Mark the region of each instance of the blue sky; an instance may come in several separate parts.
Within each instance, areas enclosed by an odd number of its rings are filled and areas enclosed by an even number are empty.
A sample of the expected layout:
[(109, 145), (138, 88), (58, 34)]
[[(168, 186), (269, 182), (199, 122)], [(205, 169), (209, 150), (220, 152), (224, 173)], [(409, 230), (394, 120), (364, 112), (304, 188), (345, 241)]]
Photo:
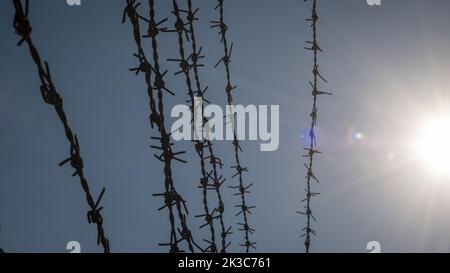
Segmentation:
[[(330, 83), (322, 87), (336, 94), (331, 97), (321, 97), (319, 102), (318, 143), (323, 153), (316, 162), (316, 171), (321, 183), (313, 188), (322, 194), (312, 202), (318, 222), (313, 225), (318, 235), (312, 238), (312, 252), (365, 252), (367, 241), (380, 241), (383, 251), (448, 251), (450, 247), (449, 227), (450, 187), (446, 178), (434, 177), (415, 156), (411, 145), (417, 124), (423, 116), (448, 107), (450, 82), (447, 74), (449, 66), (450, 0), (383, 0), (380, 7), (370, 7), (362, 0), (321, 0), (318, 5), (320, 46), (326, 52), (319, 57), (321, 71)], [(42, 55), (50, 64), (55, 83), (64, 100), (70, 122), (79, 136), (87, 175), (94, 195), (98, 196), (103, 186), (108, 189), (103, 201), (105, 226), (113, 252), (165, 252), (157, 244), (168, 239), (167, 213), (157, 211), (161, 201), (151, 196), (163, 189), (161, 164), (154, 159), (150, 138), (156, 134), (148, 126), (148, 101), (143, 78), (127, 71), (135, 65), (135, 49), (130, 24), (120, 24), (125, 1), (84, 0), (81, 7), (70, 7), (62, 0), (31, 1), (30, 12), (34, 40)], [(309, 15), (310, 3), (298, 0), (227, 0), (225, 6), (225, 16), (229, 26), (229, 38), (235, 43), (231, 67), (233, 82), (239, 86), (234, 101), (245, 105), (252, 104), (280, 105), (280, 148), (274, 152), (260, 152), (258, 142), (244, 142), (242, 160), (250, 170), (247, 180), (255, 185), (249, 197), (250, 203), (257, 206), (249, 221), (257, 230), (254, 236), (259, 252), (303, 252), (303, 242), (299, 237), (305, 220), (296, 214), (304, 195), (304, 175), (301, 132), (308, 126), (311, 98), (308, 82), (311, 78), (312, 55), (303, 49), (304, 41), (310, 39), (311, 31), (304, 19)], [(27, 51), (16, 46), (18, 38), (12, 29), (13, 9), (11, 1), (0, 1), (0, 8), (0, 152), (0, 246), (8, 252), (65, 252), (66, 243), (73, 240), (81, 242), (83, 252), (97, 252), (95, 227), (87, 224), (87, 208), (80, 186), (68, 168), (60, 168), (57, 164), (67, 157), (67, 146), (62, 129), (53, 110), (42, 102), (36, 70)], [(209, 86), (209, 97), (215, 104), (226, 105), (224, 70), (212, 68), (223, 53), (216, 31), (209, 29), (209, 21), (216, 18), (215, 1), (197, 0), (194, 5), (200, 7), (197, 37), (205, 49), (207, 67), (201, 70), (202, 83)], [(207, 237), (206, 231), (197, 231), (202, 222), (192, 216), (201, 212), (201, 192), (198, 188), (199, 168), (190, 141), (176, 146), (188, 150), (187, 165), (174, 164), (174, 178), (178, 189), (188, 202), (191, 217), (189, 221), (198, 241)], [(234, 226), (231, 251), (240, 251), (241, 234), (237, 229), (234, 206), (240, 201), (228, 189), (225, 193), (226, 222)], [(167, 105), (183, 103), (186, 99), (183, 77), (169, 76), (167, 83), (177, 94), (166, 99)], [(160, 53), (163, 59), (177, 57), (176, 33), (161, 34)], [(227, 165), (223, 172), (231, 184), (232, 147), (230, 142), (219, 142), (216, 151)], [(171, 1), (157, 1), (158, 18), (169, 16), (169, 27), (175, 20), (169, 13)], [(175, 73), (177, 64), (164, 62), (162, 66)], [(351, 137), (358, 131), (365, 135), (360, 141)]]

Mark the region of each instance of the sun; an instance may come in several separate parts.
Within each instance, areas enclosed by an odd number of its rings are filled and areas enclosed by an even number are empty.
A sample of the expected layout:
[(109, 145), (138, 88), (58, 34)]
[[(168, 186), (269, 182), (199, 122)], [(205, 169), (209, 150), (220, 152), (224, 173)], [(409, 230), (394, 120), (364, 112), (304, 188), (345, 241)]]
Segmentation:
[(450, 177), (450, 114), (446, 115), (441, 114), (427, 118), (422, 122), (417, 138), (418, 157), (429, 170), (438, 176), (446, 176)]

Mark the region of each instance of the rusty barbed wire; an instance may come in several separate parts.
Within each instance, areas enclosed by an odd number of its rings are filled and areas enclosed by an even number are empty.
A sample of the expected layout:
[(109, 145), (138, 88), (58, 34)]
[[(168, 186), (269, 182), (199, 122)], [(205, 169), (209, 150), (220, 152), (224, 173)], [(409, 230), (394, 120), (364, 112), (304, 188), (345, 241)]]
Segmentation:
[(311, 220), (317, 221), (311, 209), (311, 198), (321, 194), (312, 191), (311, 182), (314, 181), (320, 183), (313, 170), (314, 155), (322, 153), (318, 150), (314, 148), (317, 146), (317, 141), (315, 133), (315, 129), (317, 124), (317, 109), (318, 111), (317, 103), (319, 95), (332, 95), (332, 93), (321, 91), (318, 90), (318, 80), (320, 79), (326, 83), (328, 81), (319, 73), (318, 52), (323, 52), (321, 48), (319, 47), (317, 39), (317, 22), (319, 18), (317, 12), (317, 0), (309, 0), (312, 1), (311, 17), (306, 19), (306, 21), (311, 22), (311, 26), (313, 34), (312, 41), (305, 41), (310, 46), (303, 49), (313, 52), (313, 68), (312, 72), (313, 76), (313, 82), (309, 82), (312, 88), (313, 104), (312, 111), (310, 115), (311, 119), (311, 125), (309, 133), (309, 141), (310, 139), (309, 147), (305, 147), (304, 149), (307, 153), (302, 156), (308, 158), (308, 164), (304, 164), (307, 170), (306, 179), (306, 197), (300, 202), (305, 204), (304, 211), (299, 211), (298, 213), (306, 216), (306, 225), (302, 230), (303, 234), (300, 236), (305, 238), (305, 242), (304, 240), (306, 254), (309, 252), (311, 241), (311, 234), (316, 236), (316, 232), (311, 227)]
[[(191, 231), (188, 227), (187, 222), (188, 208), (187, 210), (186, 202), (176, 190), (173, 180), (172, 173), (172, 162), (177, 161), (182, 163), (186, 163), (186, 161), (178, 157), (186, 152), (185, 151), (175, 152), (171, 149), (174, 144), (170, 141), (170, 133), (167, 133), (165, 126), (163, 91), (173, 95), (175, 94), (166, 87), (164, 78), (168, 71), (161, 72), (159, 61), (157, 35), (168, 30), (161, 26), (167, 19), (167, 18), (157, 22), (155, 18), (154, 0), (149, 0), (149, 19), (139, 14), (137, 8), (141, 5), (134, 0), (126, 0), (126, 5), (123, 16), (122, 22), (125, 22), (128, 16), (133, 28), (133, 34), (138, 51), (138, 53), (133, 55), (139, 60), (139, 67), (129, 69), (137, 74), (144, 73), (147, 86), (147, 91), (150, 101), (150, 109), (151, 113), (149, 118), (152, 129), (156, 125), (160, 135), (150, 139), (159, 141), (161, 145), (151, 145), (150, 147), (161, 152), (154, 155), (158, 160), (164, 163), (164, 172), (165, 178), (164, 182), (165, 192), (152, 195), (164, 198), (164, 205), (158, 209), (161, 210), (167, 208), (169, 212), (170, 232), (170, 242), (158, 244), (161, 246), (169, 246), (171, 253), (185, 252), (179, 248), (179, 244), (184, 241), (187, 243), (190, 252), (195, 252), (195, 247), (202, 252), (204, 251), (193, 239)], [(150, 38), (153, 58), (153, 65), (148, 61), (143, 48), (141, 38)], [(148, 24), (147, 34), (141, 36), (140, 21), (143, 21)], [(178, 228), (175, 220), (176, 213), (181, 228)], [(155, 90), (157, 94), (156, 99), (153, 93)], [(154, 73), (154, 80), (152, 83), (152, 76)]]
[[(232, 234), (230, 225), (227, 229), (224, 218), (225, 206), (223, 200), (221, 190), (222, 185), (227, 181), (217, 170), (222, 169), (223, 165), (221, 159), (215, 155), (212, 142), (207, 136), (205, 148), (206, 146), (208, 149), (209, 155), (204, 158), (210, 161), (209, 162), (212, 168), (212, 172), (209, 173), (208, 176), (212, 183), (209, 184), (210, 189), (215, 190), (218, 202), (217, 210), (221, 231), (221, 253), (226, 253), (226, 250), (231, 243), (227, 241), (227, 236)], [(198, 8), (194, 11), (192, 7), (192, 0), (188, 0), (187, 19), (189, 23), (189, 28), (191, 35), (190, 37), (191, 41), (192, 53), (193, 71), (197, 89), (195, 93), (196, 93), (198, 97), (201, 97), (203, 102), (210, 103), (210, 101), (205, 98), (205, 94), (209, 87), (202, 88), (199, 75), (198, 68), (204, 65), (198, 63), (204, 56), (201, 55), (202, 47), (197, 50), (197, 44), (195, 34), (194, 22), (198, 20), (195, 16), (199, 10)], [(207, 120), (205, 119), (202, 124), (205, 131), (209, 130), (205, 127)], [(202, 117), (205, 115), (202, 111)]]
[[(234, 118), (231, 113), (229, 117), (230, 118), (229, 122), (231, 122), (233, 127), (233, 141), (235, 162), (235, 166), (230, 167), (236, 171), (232, 178), (238, 176), (239, 184), (236, 186), (228, 186), (239, 191), (235, 194), (241, 196), (241, 204), (234, 206), (241, 209), (235, 216), (243, 215), (243, 222), (237, 224), (242, 227), (238, 229), (244, 232), (244, 243), (238, 245), (245, 247), (247, 254), (251, 248), (257, 249), (255, 248), (256, 242), (252, 242), (250, 239), (250, 235), (255, 231), (248, 223), (248, 215), (251, 214), (251, 209), (255, 208), (255, 206), (248, 206), (246, 202), (246, 194), (251, 192), (248, 189), (253, 186), (253, 184), (245, 185), (243, 179), (243, 172), (249, 172), (247, 168), (242, 166), (240, 162), (240, 157), (239, 155), (242, 151), (236, 131), (234, 127)], [(210, 21), (211, 24), (211, 28), (218, 28), (219, 30), (220, 42), (222, 43), (224, 50), (224, 56), (216, 63), (215, 68), (221, 63), (224, 64), (226, 75), (226, 87), (225, 89), (227, 97), (228, 105), (232, 105), (233, 101), (232, 91), (238, 87), (231, 84), (231, 74), (229, 65), (231, 61), (231, 56), (233, 48), (233, 42), (229, 48), (226, 32), (227, 34), (228, 28), (224, 19), (224, 0), (217, 0), (218, 3), (214, 10), (219, 10), (219, 19), (214, 21)]]
[[(175, 73), (175, 75), (183, 73), (185, 78), (191, 105), (190, 106), (193, 124), (197, 124), (195, 119), (196, 115), (201, 114), (200, 122), (202, 122), (202, 137), (198, 136), (197, 126), (193, 125), (195, 149), (200, 160), (201, 172), (202, 175), (199, 186), (202, 190), (203, 198), (203, 205), (204, 213), (196, 216), (204, 218), (205, 222), (200, 228), (209, 226), (210, 232), (210, 240), (203, 240), (209, 244), (205, 251), (214, 253), (218, 252), (215, 235), (214, 220), (218, 219), (220, 223), (221, 233), (221, 248), (220, 252), (225, 253), (226, 249), (229, 245), (226, 241), (226, 236), (231, 234), (231, 227), (226, 230), (224, 220), (224, 204), (222, 198), (220, 189), (225, 179), (218, 175), (217, 166), (222, 167), (220, 159), (214, 155), (213, 145), (209, 139), (203, 140), (203, 134), (207, 121), (204, 117), (203, 112), (203, 100), (210, 102), (203, 97), (208, 88), (202, 89), (199, 78), (198, 68), (205, 65), (199, 64), (199, 60), (206, 56), (201, 55), (202, 48), (197, 50), (195, 31), (193, 23), (197, 20), (196, 14), (200, 9), (192, 10), (192, 1), (188, 0), (188, 10), (184, 10), (179, 8), (177, 1), (173, 0), (173, 14), (176, 16), (175, 29), (170, 31), (178, 33), (179, 53), (179, 59), (168, 59), (168, 61), (178, 62), (181, 70)], [(208, 203), (208, 190), (215, 190), (218, 200), (218, 206), (211, 211)], [(183, 35), (192, 46), (192, 52), (188, 57), (185, 51)], [(208, 172), (206, 166), (205, 160), (209, 160), (212, 170)], [(202, 105), (196, 105), (195, 97), (202, 98)], [(183, 20), (180, 13), (186, 13), (187, 24)], [(194, 73), (195, 83), (191, 80), (190, 73), (191, 69)], [(197, 110), (200, 106), (202, 110), (200, 114)], [(205, 154), (205, 150), (210, 153), (207, 157)], [(192, 89), (195, 84), (197, 90)]]
[(29, 1), (26, 0), (25, 9), (23, 9), (22, 0), (12, 0), (15, 9), (15, 13), (13, 25), (16, 32), (21, 38), (17, 45), (20, 46), (25, 43), (29, 46), (29, 50), (32, 58), (37, 67), (41, 84), (40, 89), (43, 100), (48, 104), (53, 106), (64, 128), (65, 135), (70, 144), (70, 157), (62, 161), (59, 165), (62, 166), (69, 163), (74, 170), (73, 176), (78, 176), (90, 209), (87, 214), (88, 222), (97, 225), (97, 245), (102, 244), (105, 253), (110, 253), (109, 242), (105, 235), (103, 225), (103, 218), (101, 214), (103, 207), (99, 207), (105, 191), (105, 187), (95, 202), (91, 194), (88, 182), (84, 174), (83, 168), (84, 168), (83, 160), (80, 153), (80, 147), (77, 135), (73, 133), (72, 129), (69, 125), (63, 106), (63, 100), (53, 83), (48, 63), (42, 61), (40, 55), (32, 41), (31, 35), (32, 29), (31, 24), (28, 18), (29, 8)]
[[(179, 52), (180, 56), (179, 59), (167, 59), (170, 61), (178, 62), (181, 70), (175, 73), (175, 75), (182, 73), (184, 74), (188, 90), (188, 94), (190, 98), (190, 107), (192, 115), (192, 121), (194, 121), (195, 115), (195, 103), (193, 90), (189, 72), (192, 66), (189, 62), (192, 55), (187, 58), (186, 59), (184, 47), (183, 35), (186, 35), (187, 40), (189, 31), (188, 31), (181, 17), (177, 2), (173, 0), (173, 9), (172, 13), (176, 16), (175, 29), (169, 31), (178, 33)], [(198, 140), (194, 140), (195, 145), (195, 149), (200, 158), (201, 172), (202, 175), (200, 188), (203, 188), (203, 200), (204, 214), (197, 215), (196, 217), (204, 217), (205, 223), (199, 227), (201, 228), (209, 226), (210, 232), (210, 241), (205, 239), (205, 240), (209, 245), (205, 250), (212, 253), (217, 253), (217, 248), (215, 238), (214, 221), (217, 217), (216, 210), (210, 211), (208, 204), (207, 193), (208, 178), (204, 158), (204, 142)], [(191, 130), (195, 132), (194, 126)]]

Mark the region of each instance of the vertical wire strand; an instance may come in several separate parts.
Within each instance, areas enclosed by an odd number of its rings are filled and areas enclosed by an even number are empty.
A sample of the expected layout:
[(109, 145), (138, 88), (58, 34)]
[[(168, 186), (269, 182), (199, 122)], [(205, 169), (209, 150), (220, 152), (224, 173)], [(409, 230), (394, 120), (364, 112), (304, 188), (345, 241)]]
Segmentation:
[(319, 18), (317, 12), (317, 0), (309, 0), (312, 1), (311, 17), (305, 20), (311, 22), (312, 34), (312, 41), (306, 41), (309, 46), (304, 49), (313, 52), (313, 68), (312, 72), (313, 76), (313, 82), (309, 82), (312, 89), (313, 102), (312, 111), (310, 115), (311, 119), (311, 122), (309, 134), (309, 147), (303, 149), (308, 153), (302, 156), (308, 159), (308, 163), (304, 165), (307, 171), (306, 177), (306, 196), (300, 203), (305, 203), (303, 211), (297, 212), (305, 216), (306, 216), (306, 225), (302, 230), (303, 234), (300, 236), (305, 238), (304, 244), (305, 246), (305, 252), (309, 254), (311, 242), (311, 235), (316, 235), (316, 233), (312, 226), (311, 221), (317, 221), (312, 211), (311, 198), (321, 194), (313, 191), (312, 190), (311, 182), (316, 181), (314, 182), (320, 183), (313, 170), (314, 156), (321, 153), (316, 149), (317, 143), (316, 134), (315, 130), (317, 125), (317, 104), (319, 95), (332, 95), (331, 93), (318, 90), (318, 83), (319, 79), (326, 83), (327, 83), (326, 79), (322, 77), (318, 70), (319, 66), (318, 61), (318, 52), (323, 52), (321, 48), (319, 47), (317, 39), (317, 23)]
[[(202, 176), (199, 187), (202, 189), (204, 214), (195, 216), (204, 218), (205, 222), (200, 228), (209, 226), (211, 236), (209, 240), (203, 240), (210, 245), (204, 250), (214, 253), (218, 252), (215, 234), (214, 220), (219, 220), (221, 232), (221, 247), (220, 252), (225, 253), (226, 249), (229, 245), (226, 241), (226, 236), (230, 234), (231, 227), (225, 229), (224, 214), (225, 207), (223, 202), (220, 188), (225, 181), (225, 179), (218, 175), (218, 167), (222, 168), (221, 159), (215, 156), (212, 143), (208, 138), (203, 139), (203, 135), (207, 121), (204, 117), (203, 108), (203, 102), (210, 102), (203, 96), (207, 89), (202, 89), (198, 69), (204, 65), (198, 61), (206, 56), (201, 55), (202, 47), (197, 51), (197, 41), (195, 35), (194, 21), (198, 20), (195, 14), (199, 11), (198, 7), (194, 12), (192, 6), (192, 1), (188, 0), (188, 10), (180, 9), (176, 1), (174, 0), (173, 3), (174, 10), (172, 12), (176, 17), (175, 29), (171, 32), (177, 32), (178, 37), (180, 59), (169, 59), (169, 61), (178, 62), (181, 70), (175, 73), (175, 75), (183, 73), (185, 77), (190, 101), (190, 107), (192, 115), (195, 148), (200, 160), (201, 172)], [(211, 211), (208, 200), (208, 190), (214, 190), (218, 199), (218, 206)], [(189, 56), (185, 53), (184, 38), (191, 44), (192, 52)], [(198, 115), (200, 115), (201, 133), (197, 132)], [(187, 24), (182, 20), (181, 13), (186, 13)], [(208, 172), (205, 161), (208, 161), (212, 170)], [(195, 97), (201, 99), (201, 105), (196, 105)], [(190, 77), (190, 71), (193, 71), (194, 79), (194, 83)], [(200, 114), (197, 108), (201, 109)]]
[[(243, 180), (243, 173), (248, 172), (248, 168), (242, 166), (240, 160), (240, 154), (242, 151), (236, 131), (234, 127), (234, 117), (231, 113), (228, 117), (233, 127), (233, 144), (235, 165), (231, 167), (236, 171), (232, 177), (238, 177), (238, 185), (228, 187), (239, 190), (237, 194), (241, 197), (241, 204), (234, 206), (240, 209), (236, 216), (242, 215), (243, 222), (237, 224), (242, 227), (238, 229), (244, 233), (244, 242), (238, 245), (245, 247), (247, 254), (250, 250), (250, 248), (256, 249), (256, 242), (250, 241), (250, 236), (255, 230), (249, 226), (248, 219), (252, 209), (256, 206), (247, 206), (246, 194), (249, 193), (248, 189), (253, 185), (251, 184), (246, 186)], [(217, 0), (218, 3), (215, 9), (219, 11), (219, 19), (214, 21), (210, 21), (211, 25), (211, 28), (217, 28), (221, 31), (218, 33), (221, 38), (221, 42), (224, 50), (224, 56), (217, 62), (216, 67), (221, 63), (225, 66), (226, 84), (225, 93), (226, 91), (228, 105), (232, 105), (233, 101), (232, 91), (233, 93), (237, 86), (232, 86), (231, 79), (230, 64), (233, 45), (229, 46), (227, 36), (228, 27), (225, 22), (224, 17), (224, 0)]]
[[(188, 95), (190, 99), (190, 108), (192, 116), (191, 120), (193, 125), (193, 132), (196, 133), (194, 124), (196, 107), (195, 104), (195, 97), (192, 85), (193, 85), (190, 75), (191, 64), (189, 62), (192, 55), (187, 58), (184, 47), (184, 34), (188, 40), (189, 30), (186, 29), (186, 24), (181, 17), (180, 10), (176, 1), (172, 0), (173, 8), (172, 13), (176, 16), (175, 29), (168, 31), (172, 32), (176, 32), (178, 37), (179, 55), (179, 59), (168, 59), (168, 61), (173, 61), (178, 63), (181, 70), (175, 73), (175, 75), (183, 74), (185, 78), (186, 86), (188, 90)], [(215, 209), (211, 212), (208, 202), (208, 176), (205, 165), (204, 146), (204, 142), (199, 140), (199, 136), (196, 136), (194, 142), (194, 147), (200, 159), (200, 165), (202, 177), (200, 183), (200, 188), (202, 188), (202, 193), (203, 197), (202, 200), (204, 213), (196, 216), (198, 218), (203, 218), (206, 222), (200, 226), (200, 229), (208, 226), (210, 231), (210, 240), (204, 240), (210, 245), (204, 250), (213, 253), (217, 253), (217, 248), (215, 236), (214, 221), (217, 218)]]
[[(191, 231), (188, 226), (187, 221), (188, 212), (186, 202), (183, 198), (177, 191), (174, 184), (172, 172), (172, 164), (174, 160), (182, 163), (186, 163), (186, 161), (178, 157), (186, 152), (185, 151), (175, 152), (172, 149), (173, 144), (170, 139), (170, 134), (166, 132), (165, 124), (163, 91), (173, 95), (175, 94), (167, 88), (164, 78), (168, 71), (163, 72), (162, 74), (159, 61), (157, 37), (160, 33), (166, 30), (162, 25), (167, 19), (157, 22), (155, 18), (155, 9), (153, 0), (149, 0), (149, 19), (139, 14), (137, 8), (141, 5), (134, 0), (126, 0), (126, 5), (123, 16), (122, 22), (125, 22), (127, 16), (129, 18), (133, 28), (133, 34), (137, 48), (138, 53), (133, 55), (139, 60), (139, 67), (129, 69), (137, 74), (141, 72), (145, 74), (145, 79), (147, 86), (147, 91), (150, 102), (149, 104), (151, 113), (149, 118), (152, 129), (156, 126), (159, 133), (158, 137), (151, 138), (160, 142), (160, 146), (154, 145), (149, 146), (161, 153), (154, 156), (160, 161), (164, 163), (164, 193), (152, 194), (155, 196), (164, 198), (164, 206), (160, 207), (159, 210), (168, 209), (170, 228), (170, 242), (158, 244), (161, 246), (166, 246), (170, 247), (169, 252), (174, 253), (185, 252), (180, 247), (180, 243), (185, 241), (190, 252), (195, 252), (195, 248), (203, 253), (203, 249), (194, 241)], [(145, 55), (142, 43), (142, 38), (151, 38), (151, 44), (153, 63), (152, 65)], [(148, 30), (146, 35), (141, 35), (140, 24), (140, 20), (148, 24)], [(175, 218), (177, 218), (180, 226), (178, 228)], [(152, 93), (156, 91), (156, 96)]]
[[(222, 185), (227, 181), (223, 176), (219, 174), (219, 169), (222, 169), (223, 164), (220, 158), (216, 156), (213, 147), (213, 143), (207, 136), (205, 139), (206, 145), (203, 145), (208, 148), (209, 155), (205, 158), (209, 160), (212, 172), (208, 173), (208, 177), (210, 181), (209, 187), (215, 191), (217, 197), (218, 203), (216, 210), (218, 212), (218, 216), (221, 232), (221, 253), (225, 253), (230, 244), (227, 240), (227, 236), (232, 234), (230, 225), (227, 229), (224, 218), (225, 206), (223, 200), (221, 190)], [(192, 0), (188, 0), (188, 6), (187, 17), (189, 24), (190, 37), (192, 50), (192, 55), (191, 59), (197, 91), (196, 92), (197, 96), (201, 98), (203, 102), (210, 103), (205, 97), (205, 93), (209, 88), (202, 89), (198, 68), (203, 66), (199, 64), (199, 60), (205, 56), (201, 55), (202, 47), (197, 50), (197, 39), (196, 41), (194, 22), (199, 19), (195, 17), (196, 13), (200, 10), (197, 8), (194, 12), (192, 5)], [(202, 131), (208, 133), (207, 120), (204, 119), (203, 106), (201, 115), (202, 119)]]

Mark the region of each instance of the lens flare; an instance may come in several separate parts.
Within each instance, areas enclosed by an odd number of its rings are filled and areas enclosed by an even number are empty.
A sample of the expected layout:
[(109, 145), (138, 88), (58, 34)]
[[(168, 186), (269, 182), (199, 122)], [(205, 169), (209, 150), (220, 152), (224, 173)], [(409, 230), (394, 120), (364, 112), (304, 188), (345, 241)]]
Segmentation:
[(359, 141), (364, 139), (364, 134), (360, 132), (357, 132), (353, 133), (353, 138), (355, 141)]

